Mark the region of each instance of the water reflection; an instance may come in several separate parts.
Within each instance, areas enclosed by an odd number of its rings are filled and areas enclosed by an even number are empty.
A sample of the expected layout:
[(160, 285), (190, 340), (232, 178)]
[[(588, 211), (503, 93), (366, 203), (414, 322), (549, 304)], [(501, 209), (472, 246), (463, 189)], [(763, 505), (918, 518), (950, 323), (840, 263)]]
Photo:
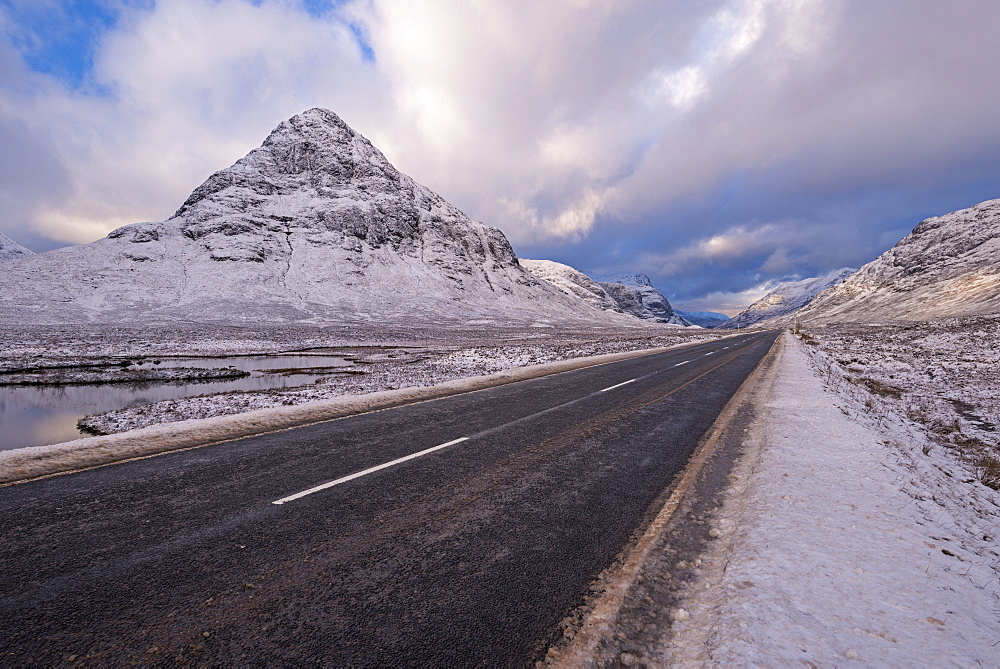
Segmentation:
[(202, 358), (156, 358), (134, 363), (142, 368), (175, 367), (225, 368), (231, 366), (250, 372), (250, 376), (238, 379), (197, 382), (155, 382), (50, 386), (0, 386), (0, 450), (64, 442), (81, 437), (76, 425), (84, 415), (160, 401), (230, 391), (266, 390), (312, 384), (332, 371), (352, 364), (341, 356), (289, 354), (284, 355)]

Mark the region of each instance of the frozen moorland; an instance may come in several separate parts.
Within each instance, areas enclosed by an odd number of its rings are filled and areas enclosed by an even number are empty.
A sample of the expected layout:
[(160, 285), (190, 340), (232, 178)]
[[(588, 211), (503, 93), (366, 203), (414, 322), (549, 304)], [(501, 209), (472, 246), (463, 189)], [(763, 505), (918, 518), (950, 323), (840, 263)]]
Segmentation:
[(811, 330), (796, 339), (787, 333), (772, 371), (757, 391), (755, 418), (742, 437), (744, 452), (729, 477), (722, 503), (704, 514), (684, 510), (685, 520), (709, 544), (697, 559), (681, 560), (668, 538), (631, 589), (632, 610), (644, 603), (647, 612), (640, 625), (619, 615), (594, 661), (604, 665), (701, 666), (716, 664), (784, 666), (997, 666), (1000, 661), (1000, 448), (997, 430), (1000, 407), (1000, 318), (974, 317), (908, 325), (842, 326)]
[[(421, 327), (362, 329), (347, 326), (263, 325), (253, 328), (199, 325), (165, 325), (158, 328), (96, 325), (79, 327), (0, 326), (0, 382), (19, 382), (21, 376), (30, 375), (39, 382), (47, 376), (66, 382), (69, 367), (76, 375), (88, 367), (106, 374), (97, 380), (106, 383), (128, 382), (134, 372), (118, 364), (123, 360), (141, 361), (155, 358), (252, 355), (298, 351), (320, 352), (343, 357), (353, 364), (332, 370), (310, 385), (283, 389), (227, 392), (140, 405), (88, 416), (80, 423), (89, 433), (111, 434), (167, 422), (235, 414), (255, 410), (411, 387), (419, 387), (541, 363), (688, 343), (713, 337), (706, 331), (639, 324), (632, 328), (575, 330), (469, 329), (460, 332)], [(79, 383), (96, 380), (89, 376), (72, 381)]]
[(863, 405), (862, 413), (880, 427), (904, 429), (897, 435), (927, 458), (942, 456), (952, 464), (949, 469), (965, 483), (978, 482), (1000, 490), (1000, 355), (1000, 317), (953, 318), (914, 324), (886, 326), (832, 326), (800, 333), (813, 356), (813, 364), (836, 391)]

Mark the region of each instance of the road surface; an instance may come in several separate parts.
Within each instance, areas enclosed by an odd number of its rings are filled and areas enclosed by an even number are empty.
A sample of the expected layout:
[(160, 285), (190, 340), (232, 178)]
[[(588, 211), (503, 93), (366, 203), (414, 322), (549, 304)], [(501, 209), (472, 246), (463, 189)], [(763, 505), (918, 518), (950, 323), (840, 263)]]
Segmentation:
[(524, 665), (541, 656), (559, 634), (559, 622), (585, 599), (590, 584), (646, 522), (723, 406), (772, 345), (777, 332), (747, 335), (446, 398), (0, 489), (0, 659), (5, 665), (91, 663), (135, 664)]

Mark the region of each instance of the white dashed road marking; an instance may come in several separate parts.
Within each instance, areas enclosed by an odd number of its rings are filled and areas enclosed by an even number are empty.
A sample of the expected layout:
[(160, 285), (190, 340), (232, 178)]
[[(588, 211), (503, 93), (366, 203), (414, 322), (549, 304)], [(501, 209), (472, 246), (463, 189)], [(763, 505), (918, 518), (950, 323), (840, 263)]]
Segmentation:
[(606, 392), (618, 388), (636, 381), (636, 379), (632, 379), (607, 388), (602, 389), (600, 392)]
[(467, 436), (408, 455), (403, 457), (335, 480), (280, 499), (273, 502), (273, 504), (280, 505), (306, 496), (319, 491), (333, 487), (378, 471), (428, 454), (468, 440)]

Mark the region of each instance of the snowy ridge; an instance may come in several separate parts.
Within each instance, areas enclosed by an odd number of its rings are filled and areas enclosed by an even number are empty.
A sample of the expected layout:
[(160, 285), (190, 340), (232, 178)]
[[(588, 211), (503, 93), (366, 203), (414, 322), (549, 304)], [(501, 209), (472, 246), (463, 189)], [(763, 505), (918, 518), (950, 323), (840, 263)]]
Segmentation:
[(0, 261), (4, 261), (34, 255), (32, 251), (12, 240), (0, 232)]
[(521, 258), (518, 263), (536, 277), (552, 284), (564, 292), (580, 299), (595, 309), (620, 313), (622, 311), (616, 302), (600, 285), (585, 274), (567, 265), (549, 260), (531, 260)]
[(819, 296), (797, 316), (812, 323), (820, 323), (880, 320), (922, 320), (942, 317), (1000, 313), (1000, 198), (981, 203), (973, 207), (922, 221), (904, 239), (842, 283)]
[(593, 311), (521, 268), (505, 236), (498, 230), (473, 221), (436, 194), (396, 170), (377, 149), (330, 111), (315, 108), (281, 123), (255, 151), (205, 180), (168, 221), (130, 224), (91, 244), (52, 251), (25, 259), (0, 279), (0, 314), (26, 322), (104, 322), (134, 318), (147, 321), (192, 320), (207, 322), (311, 322), (456, 324), (590, 322), (607, 317), (600, 310)]
[(667, 299), (652, 285), (648, 276), (638, 273), (630, 273), (611, 276), (604, 276), (592, 273), (587, 275), (598, 281), (600, 286), (618, 305), (622, 312), (645, 320), (684, 326), (691, 326), (690, 322), (677, 315)]
[(749, 326), (762, 321), (786, 315), (796, 311), (808, 304), (823, 291), (842, 282), (857, 271), (852, 268), (842, 268), (824, 276), (792, 282), (783, 283), (739, 314), (718, 326), (722, 329), (735, 329)]

